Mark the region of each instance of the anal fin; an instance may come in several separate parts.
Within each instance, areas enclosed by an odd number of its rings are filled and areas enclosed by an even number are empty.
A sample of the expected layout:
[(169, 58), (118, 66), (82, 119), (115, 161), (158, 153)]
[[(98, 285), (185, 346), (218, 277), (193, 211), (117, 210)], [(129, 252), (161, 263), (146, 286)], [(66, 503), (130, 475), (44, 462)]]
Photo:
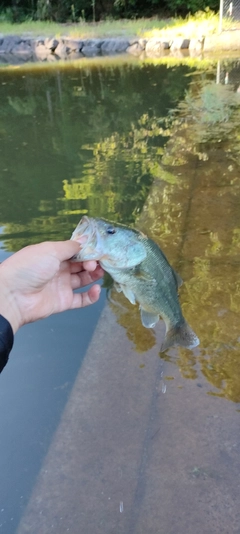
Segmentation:
[(141, 316), (141, 320), (144, 327), (149, 328), (153, 328), (159, 320), (159, 315), (157, 315), (153, 313), (148, 312), (142, 308), (140, 308)]

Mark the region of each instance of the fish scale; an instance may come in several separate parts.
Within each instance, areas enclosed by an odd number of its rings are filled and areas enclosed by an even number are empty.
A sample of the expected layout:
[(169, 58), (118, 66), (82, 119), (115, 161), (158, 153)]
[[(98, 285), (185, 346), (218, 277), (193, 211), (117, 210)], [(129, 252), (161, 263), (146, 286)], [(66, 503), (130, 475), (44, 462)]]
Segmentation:
[(178, 300), (178, 284), (177, 275), (168, 262), (167, 258), (156, 243), (152, 240), (148, 238), (141, 238), (147, 251), (147, 257), (141, 264), (141, 269), (150, 273), (155, 284), (145, 281), (141, 285), (139, 297), (135, 298), (138, 302), (142, 302), (142, 309), (151, 310), (151, 309), (162, 317), (167, 323), (182, 323), (184, 320)]

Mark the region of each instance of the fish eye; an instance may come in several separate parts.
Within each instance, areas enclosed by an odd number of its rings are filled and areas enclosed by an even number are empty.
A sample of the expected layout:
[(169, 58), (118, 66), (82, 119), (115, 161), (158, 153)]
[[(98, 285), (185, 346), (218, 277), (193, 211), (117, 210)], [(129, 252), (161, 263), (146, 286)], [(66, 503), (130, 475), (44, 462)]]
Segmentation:
[(109, 226), (107, 229), (107, 233), (111, 235), (116, 233), (116, 230), (113, 226)]

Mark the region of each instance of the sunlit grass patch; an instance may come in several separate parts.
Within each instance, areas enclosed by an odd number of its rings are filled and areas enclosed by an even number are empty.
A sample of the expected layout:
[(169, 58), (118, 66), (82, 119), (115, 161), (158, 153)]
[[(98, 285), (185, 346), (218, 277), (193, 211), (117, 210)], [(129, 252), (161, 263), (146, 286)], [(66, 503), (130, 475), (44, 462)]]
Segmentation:
[(166, 21), (164, 27), (160, 26), (160, 28), (157, 23), (155, 27), (148, 31), (145, 31), (143, 35), (144, 37), (149, 38), (154, 37), (183, 36), (187, 38), (210, 35), (218, 32), (219, 22), (219, 15), (209, 10), (205, 12), (199, 12), (194, 15), (189, 15), (185, 18), (177, 18)]
[[(89, 23), (82, 21), (75, 23), (67, 23), (63, 24), (44, 21), (27, 21), (20, 23), (13, 24), (2, 19), (0, 13), (0, 34), (8, 34), (40, 36), (54, 36), (59, 37), (65, 35), (73, 38), (77, 38), (132, 37), (136, 36), (145, 38), (162, 37), (166, 38), (181, 37), (190, 38), (210, 35), (218, 33), (219, 23), (219, 15), (209, 10), (203, 12), (199, 12), (194, 15), (190, 15), (185, 18), (172, 18), (164, 19), (154, 18), (148, 19), (144, 18), (133, 20), (126, 19), (114, 20), (111, 19), (94, 23)], [(227, 21), (223, 21), (223, 28), (231, 29), (234, 25), (229, 18)]]

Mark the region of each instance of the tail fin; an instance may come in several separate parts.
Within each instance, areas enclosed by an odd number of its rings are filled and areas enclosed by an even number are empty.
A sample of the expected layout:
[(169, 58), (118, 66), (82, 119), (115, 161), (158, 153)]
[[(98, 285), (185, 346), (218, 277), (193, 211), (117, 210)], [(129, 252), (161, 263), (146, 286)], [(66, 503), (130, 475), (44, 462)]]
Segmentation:
[(187, 348), (191, 349), (199, 345), (200, 342), (198, 338), (186, 321), (180, 326), (175, 326), (169, 330), (167, 332), (162, 345), (160, 352), (164, 352), (167, 349), (174, 345), (180, 345)]

